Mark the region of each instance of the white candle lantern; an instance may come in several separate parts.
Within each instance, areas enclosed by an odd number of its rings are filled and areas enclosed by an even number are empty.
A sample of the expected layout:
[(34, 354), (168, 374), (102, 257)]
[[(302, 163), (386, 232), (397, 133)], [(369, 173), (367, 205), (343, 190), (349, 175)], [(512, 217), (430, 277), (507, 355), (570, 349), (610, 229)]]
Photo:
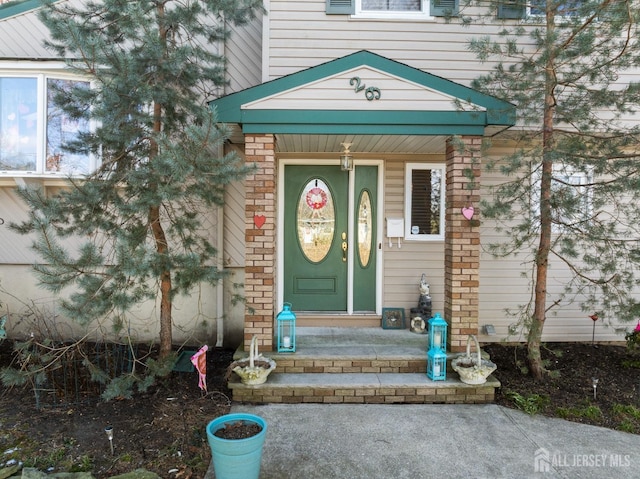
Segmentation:
[(427, 355), (427, 376), (433, 380), (446, 380), (446, 365), (447, 325), (446, 321), (437, 312), (434, 317), (430, 318), (428, 322), (429, 342), (429, 349)]
[(429, 327), (428, 326), (429, 334), (429, 350), (435, 349), (439, 349), (446, 352), (447, 336), (447, 322), (441, 317), (439, 313), (437, 313), (428, 321)]
[(446, 380), (446, 360), (447, 356), (445, 352), (440, 349), (430, 349), (427, 355), (427, 376), (434, 381), (439, 380)]
[(296, 347), (295, 342), (295, 329), (296, 315), (291, 310), (291, 303), (284, 303), (282, 311), (276, 316), (277, 328), (277, 352), (295, 352)]

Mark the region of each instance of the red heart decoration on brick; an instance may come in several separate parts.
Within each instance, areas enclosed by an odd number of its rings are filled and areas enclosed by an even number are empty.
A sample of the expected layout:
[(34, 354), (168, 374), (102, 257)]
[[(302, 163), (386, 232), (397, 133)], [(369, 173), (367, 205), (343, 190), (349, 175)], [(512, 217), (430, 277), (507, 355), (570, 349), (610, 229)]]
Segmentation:
[(468, 220), (471, 220), (474, 215), (474, 213), (475, 211), (473, 206), (468, 206), (470, 207), (463, 207), (461, 211), (463, 216)]
[(266, 217), (263, 215), (254, 215), (254, 223), (256, 227), (260, 229), (264, 225), (266, 221)]

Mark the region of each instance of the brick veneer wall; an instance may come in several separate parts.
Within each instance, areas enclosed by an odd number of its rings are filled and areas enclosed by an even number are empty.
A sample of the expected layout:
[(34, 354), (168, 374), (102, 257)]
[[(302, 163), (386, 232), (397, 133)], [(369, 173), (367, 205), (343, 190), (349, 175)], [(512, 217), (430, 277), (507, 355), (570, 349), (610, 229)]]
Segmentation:
[[(451, 352), (465, 351), (468, 334), (478, 335), (479, 290), (480, 229), (478, 215), (480, 165), (480, 152), (482, 137), (466, 136), (454, 140), (448, 139), (446, 151), (446, 196), (445, 237), (445, 297), (444, 314), (449, 326), (448, 347)], [(476, 211), (472, 220), (465, 219), (461, 213), (462, 207), (473, 205)], [(468, 176), (468, 171), (474, 171), (475, 185), (470, 189), (471, 180)]]
[[(258, 335), (258, 343), (262, 350), (269, 351), (273, 350), (273, 330), (275, 295), (276, 261), (276, 179), (275, 140), (273, 134), (245, 135), (245, 161), (258, 165), (255, 173), (247, 177), (245, 182), (246, 188), (245, 211), (246, 218), (245, 247), (245, 297), (246, 301), (244, 331), (244, 349), (248, 352), (253, 335)], [(264, 223), (259, 228), (255, 218), (264, 216)]]

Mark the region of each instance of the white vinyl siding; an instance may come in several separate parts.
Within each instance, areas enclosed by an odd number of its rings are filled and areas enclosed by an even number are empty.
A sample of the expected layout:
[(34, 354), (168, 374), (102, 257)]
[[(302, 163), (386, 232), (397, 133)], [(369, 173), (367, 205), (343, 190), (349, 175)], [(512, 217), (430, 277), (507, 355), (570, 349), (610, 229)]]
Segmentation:
[[(509, 326), (518, 321), (506, 313), (507, 309), (516, 311), (519, 306), (532, 302), (530, 278), (532, 270), (531, 253), (524, 251), (517, 256), (496, 258), (487, 251), (488, 244), (502, 241), (502, 233), (495, 228), (495, 223), (483, 218), (480, 210), (479, 215), (481, 222), (481, 250), (479, 295), (480, 301), (479, 328), (486, 324), (494, 324), (496, 331), (496, 336), (482, 336), (480, 340), (495, 341), (506, 339), (513, 341), (525, 340), (527, 337), (516, 334), (509, 336)], [(579, 299), (572, 303), (568, 298), (550, 311), (543, 332), (543, 341), (557, 342), (562, 341), (591, 341), (593, 325), (588, 313), (581, 310)], [(565, 266), (556, 261), (551, 263), (549, 271), (548, 286), (549, 297), (557, 298), (563, 291), (571, 275)], [(607, 327), (600, 320), (596, 325), (596, 341), (621, 341), (621, 336), (616, 334), (613, 327)], [(486, 195), (490, 186), (498, 184), (506, 179), (497, 173), (489, 173), (483, 170), (481, 178), (482, 194)], [(495, 146), (489, 152), (491, 158), (496, 159), (506, 156), (512, 151), (507, 144)]]
[(225, 89), (225, 94), (229, 94), (235, 92), (260, 84), (262, 77), (262, 18), (260, 16), (242, 27), (231, 26), (231, 34), (227, 40), (224, 47), (224, 52), (227, 69), (227, 78), (228, 84)]
[[(490, 35), (498, 37), (498, 33), (504, 29), (505, 23), (514, 24), (515, 20), (490, 16), (469, 25), (462, 25), (460, 18), (433, 18), (428, 21), (400, 19), (374, 19), (358, 18), (352, 15), (326, 15), (326, 0), (271, 0), (269, 4), (269, 11), (265, 18), (265, 26), (268, 30), (268, 42), (265, 46), (263, 81), (277, 79), (362, 50), (367, 50), (382, 56), (469, 87), (472, 80), (492, 69), (492, 61), (480, 62), (468, 47), (470, 39)], [(627, 84), (637, 79), (640, 69), (619, 73), (619, 84)], [(486, 13), (487, 9), (470, 6), (465, 8), (464, 15), (481, 12)], [(523, 48), (534, 47), (529, 36), (524, 35), (519, 38)], [(636, 115), (624, 119), (632, 125), (640, 125), (640, 116)]]
[(245, 234), (246, 227), (245, 220), (245, 194), (246, 194), (244, 182), (235, 182), (228, 185), (225, 192), (224, 221), (224, 267), (243, 267), (245, 264), (245, 245), (246, 247)]
[(472, 52), (467, 49), (469, 38), (484, 35), (493, 30), (497, 33), (503, 24), (496, 20), (494, 24), (476, 25), (462, 26), (457, 19), (434, 18), (430, 21), (355, 18), (349, 15), (326, 15), (325, 0), (309, 0), (302, 2), (291, 0), (270, 1), (269, 15), (265, 18), (269, 25), (268, 68), (265, 80), (275, 79), (361, 50), (366, 50), (468, 86), (484, 70), (490, 70), (490, 64), (479, 63)]
[[(411, 307), (418, 307), (419, 291), (418, 287), (423, 273), (426, 278), (431, 287), (431, 295), (433, 299), (433, 311), (443, 313), (444, 301), (444, 242), (421, 242), (400, 240), (400, 248), (396, 240), (392, 242), (390, 246), (388, 241), (382, 241), (384, 281), (383, 290), (383, 307), (405, 307), (408, 314)], [(405, 170), (407, 161), (395, 160), (385, 162), (384, 218), (405, 218)], [(420, 159), (426, 164), (433, 164), (444, 161), (444, 157), (437, 155), (430, 155)], [(418, 159), (411, 159), (412, 164)]]
[[(488, 244), (501, 240), (501, 235), (490, 221), (482, 218), (480, 210), (477, 217), (481, 220), (481, 245), (478, 325), (493, 324), (496, 329), (496, 336), (480, 336), (481, 341), (500, 341), (504, 339), (515, 341), (525, 340), (524, 335), (509, 335), (509, 326), (517, 322), (506, 313), (506, 309), (514, 310), (531, 300), (529, 279), (522, 274), (531, 266), (523, 264), (529, 259), (525, 253), (507, 258), (496, 258), (487, 252)], [(444, 313), (444, 242), (417, 242), (401, 240), (399, 249), (395, 240), (390, 247), (383, 234), (382, 249), (384, 277), (383, 282), (383, 307), (404, 307), (409, 314), (409, 309), (418, 305), (419, 293), (418, 286), (423, 272), (430, 286), (434, 312)], [(593, 323), (586, 313), (582, 311), (578, 302), (565, 301), (552, 311), (545, 326), (543, 341), (556, 342), (572, 340), (581, 341), (591, 341)], [(416, 163), (418, 158), (412, 157), (406, 160), (389, 160), (385, 161), (384, 196), (384, 218), (404, 218), (405, 169), (407, 163)], [(548, 290), (551, 295), (561, 293), (569, 277), (569, 271), (554, 262), (550, 270)], [(619, 341), (622, 337), (617, 335), (612, 327), (605, 327), (600, 320), (596, 325), (596, 341)], [(498, 174), (489, 174), (483, 171), (480, 182), (485, 195), (488, 187), (503, 180)], [(506, 146), (493, 148), (490, 153), (494, 159), (505, 155), (511, 150)], [(438, 155), (425, 155), (419, 159), (427, 164), (442, 162), (444, 158)]]

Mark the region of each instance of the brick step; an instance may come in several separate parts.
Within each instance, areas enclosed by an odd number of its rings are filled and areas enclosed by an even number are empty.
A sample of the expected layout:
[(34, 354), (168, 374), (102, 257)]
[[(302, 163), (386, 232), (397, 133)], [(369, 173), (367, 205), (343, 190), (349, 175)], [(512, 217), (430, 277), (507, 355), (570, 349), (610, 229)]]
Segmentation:
[(244, 385), (236, 377), (228, 383), (235, 401), (254, 403), (369, 403), (373, 404), (406, 403), (446, 403), (450, 404), (461, 403), (489, 403), (494, 401), (495, 389), (501, 385), (492, 375), (484, 385), (467, 385), (452, 376), (443, 381), (432, 381), (423, 373), (344, 373), (340, 374), (328, 373), (279, 373), (274, 371), (268, 378), (267, 382), (261, 385)]
[[(466, 385), (459, 380), (457, 374), (451, 370), (451, 360), (460, 353), (449, 354), (447, 381), (433, 381), (426, 377), (428, 336), (404, 330), (384, 330), (380, 328), (325, 328), (303, 327), (297, 329), (295, 353), (261, 352), (264, 356), (274, 359), (277, 365), (263, 385), (243, 385), (235, 374), (230, 378), (229, 387), (232, 391), (234, 401), (254, 403), (468, 403), (493, 403), (495, 390), (500, 384), (492, 375), (485, 384), (478, 386)], [(237, 350), (235, 359), (247, 357), (246, 351)]]
[(406, 357), (393, 356), (389, 357), (363, 356), (354, 357), (349, 355), (306, 358), (301, 357), (268, 355), (276, 361), (278, 373), (283, 373), (330, 374), (359, 373), (426, 373), (426, 354), (421, 357)]
[[(420, 347), (398, 347), (394, 349), (384, 348), (378, 350), (368, 347), (358, 346), (352, 348), (334, 347), (307, 348), (303, 351), (292, 353), (282, 353), (270, 352), (262, 355), (272, 359), (277, 363), (277, 373), (306, 373), (310, 374), (331, 373), (335, 374), (350, 373), (421, 373), (426, 374), (427, 362), (427, 352)], [(447, 370), (452, 373), (451, 363), (453, 359), (465, 353), (447, 353)], [(235, 354), (235, 359), (246, 358), (246, 354), (240, 351)], [(482, 351), (483, 358), (488, 359), (488, 355)]]

